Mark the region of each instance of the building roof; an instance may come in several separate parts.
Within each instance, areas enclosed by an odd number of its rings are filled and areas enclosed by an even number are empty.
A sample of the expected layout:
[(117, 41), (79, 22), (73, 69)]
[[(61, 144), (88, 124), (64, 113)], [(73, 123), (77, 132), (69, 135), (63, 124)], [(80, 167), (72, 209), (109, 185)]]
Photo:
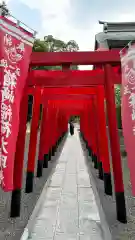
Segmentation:
[(135, 39), (135, 22), (128, 22), (112, 23), (100, 21), (98, 22), (103, 25), (103, 32), (101, 32), (95, 35), (95, 50), (100, 46), (104, 48), (110, 49), (117, 48), (121, 49), (125, 47), (130, 41), (134, 41)]
[(100, 22), (98, 23), (103, 25), (103, 31), (107, 33), (108, 32), (135, 32), (135, 22), (110, 22), (98, 21)]

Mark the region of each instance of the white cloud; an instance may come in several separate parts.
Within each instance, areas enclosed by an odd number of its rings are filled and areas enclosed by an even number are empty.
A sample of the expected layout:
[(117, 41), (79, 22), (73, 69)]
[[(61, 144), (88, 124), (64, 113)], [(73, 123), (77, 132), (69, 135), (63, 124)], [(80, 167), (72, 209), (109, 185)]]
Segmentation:
[(118, 14), (117, 21), (122, 22), (135, 22), (135, 15), (131, 13), (123, 13), (119, 15)]
[[(9, 1), (12, 1), (10, 0), (5, 0), (6, 5)], [(3, 1), (4, 0), (0, 0), (0, 5)]]
[[(41, 29), (39, 33), (38, 32), (38, 36), (42, 37), (45, 35), (51, 34), (55, 37), (62, 39), (66, 41), (71, 40), (76, 40), (76, 41), (79, 45), (81, 51), (85, 51), (94, 50), (95, 34), (101, 31), (102, 31), (102, 26), (97, 23), (93, 24), (92, 20), (90, 17), (89, 24), (89, 28), (79, 29), (81, 28), (74, 28), (70, 20), (71, 19), (71, 15), (74, 14), (74, 10), (72, 6), (72, 0), (20, 0), (16, 0), (25, 4), (31, 8), (32, 9), (38, 9), (40, 12), (42, 18)], [(121, 14), (116, 12), (116, 15), (114, 16), (110, 14), (109, 17), (108, 21), (134, 21), (135, 17), (134, 18), (134, 14), (124, 13)], [(86, 69), (88, 68), (84, 66), (80, 68)], [(8, 3), (11, 0), (7, 0)]]
[(94, 40), (95, 32), (98, 32), (99, 27), (98, 23), (94, 26), (89, 25), (89, 29), (78, 29), (73, 27), (70, 21), (71, 14), (73, 13), (72, 2), (71, 0), (23, 0), (19, 0), (29, 6), (32, 9), (37, 9), (40, 11), (42, 18), (42, 30), (43, 31), (39, 32), (39, 36), (42, 37), (45, 35), (50, 34), (54, 36), (55, 37), (62, 39), (66, 41), (71, 40), (76, 40), (79, 45), (81, 51), (82, 50), (88, 50), (92, 49), (93, 51), (94, 44)]
[[(37, 9), (40, 11), (42, 19), (41, 28), (42, 29), (38, 34), (38, 36), (42, 37), (45, 35), (50, 34), (54, 36), (55, 37), (62, 39), (66, 41), (73, 39), (76, 40), (79, 45), (80, 49), (85, 51), (88, 50), (93, 50), (94, 48), (95, 34), (98, 32), (102, 31), (102, 26), (98, 25), (98, 21), (94, 25), (90, 17), (89, 23), (90, 21), (89, 27), (87, 30), (86, 28), (82, 29), (74, 28), (70, 20), (72, 14), (73, 14), (74, 10), (72, 6), (72, 0), (20, 0), (16, 0), (25, 4), (31, 8), (32, 9)], [(132, 21), (135, 19), (134, 14), (124, 13), (122, 14), (116, 13), (115, 17), (110, 14), (108, 21), (120, 21)], [(10, 0), (6, 0), (6, 2), (12, 1)]]

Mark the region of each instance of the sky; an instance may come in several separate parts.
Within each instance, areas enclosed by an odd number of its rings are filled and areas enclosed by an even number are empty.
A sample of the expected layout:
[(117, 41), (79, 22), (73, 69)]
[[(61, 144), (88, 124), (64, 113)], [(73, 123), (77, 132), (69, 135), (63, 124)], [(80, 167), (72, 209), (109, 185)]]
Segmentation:
[(81, 51), (85, 51), (94, 50), (95, 34), (101, 31), (103, 27), (98, 22), (99, 20), (116, 22), (121, 21), (135, 21), (135, 16), (134, 12), (135, 6), (135, 0), (130, 0), (126, 1), (120, 0), (111, 0), (113, 1), (105, 0), (48, 0), (6, 0), (8, 7), (13, 15), (20, 20), (38, 32), (38, 37), (42, 38), (47, 35), (52, 35), (57, 38), (67, 41), (71, 40), (75, 40), (78, 44)]

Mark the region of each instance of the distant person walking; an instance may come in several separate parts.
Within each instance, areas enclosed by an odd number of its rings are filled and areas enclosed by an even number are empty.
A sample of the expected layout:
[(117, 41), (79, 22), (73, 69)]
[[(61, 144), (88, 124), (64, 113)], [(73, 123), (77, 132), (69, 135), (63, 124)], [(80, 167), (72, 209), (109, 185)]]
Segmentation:
[(73, 135), (74, 135), (74, 126), (72, 122), (68, 123), (70, 124), (70, 134)]

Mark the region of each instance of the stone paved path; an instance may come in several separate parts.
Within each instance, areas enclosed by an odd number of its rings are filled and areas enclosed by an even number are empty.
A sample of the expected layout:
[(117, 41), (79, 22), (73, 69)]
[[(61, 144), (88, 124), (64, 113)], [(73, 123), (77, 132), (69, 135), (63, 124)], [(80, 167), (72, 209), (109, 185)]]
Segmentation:
[(34, 228), (30, 239), (35, 240), (69, 240), (103, 240), (103, 236), (102, 229), (100, 222), (100, 218), (94, 195), (85, 163), (85, 161), (78, 134), (77, 129), (75, 129), (75, 135), (67, 138), (65, 145), (61, 154), (59, 158), (57, 166), (55, 171), (53, 175), (49, 186), (47, 190), (46, 197), (42, 208), (36, 220)]

